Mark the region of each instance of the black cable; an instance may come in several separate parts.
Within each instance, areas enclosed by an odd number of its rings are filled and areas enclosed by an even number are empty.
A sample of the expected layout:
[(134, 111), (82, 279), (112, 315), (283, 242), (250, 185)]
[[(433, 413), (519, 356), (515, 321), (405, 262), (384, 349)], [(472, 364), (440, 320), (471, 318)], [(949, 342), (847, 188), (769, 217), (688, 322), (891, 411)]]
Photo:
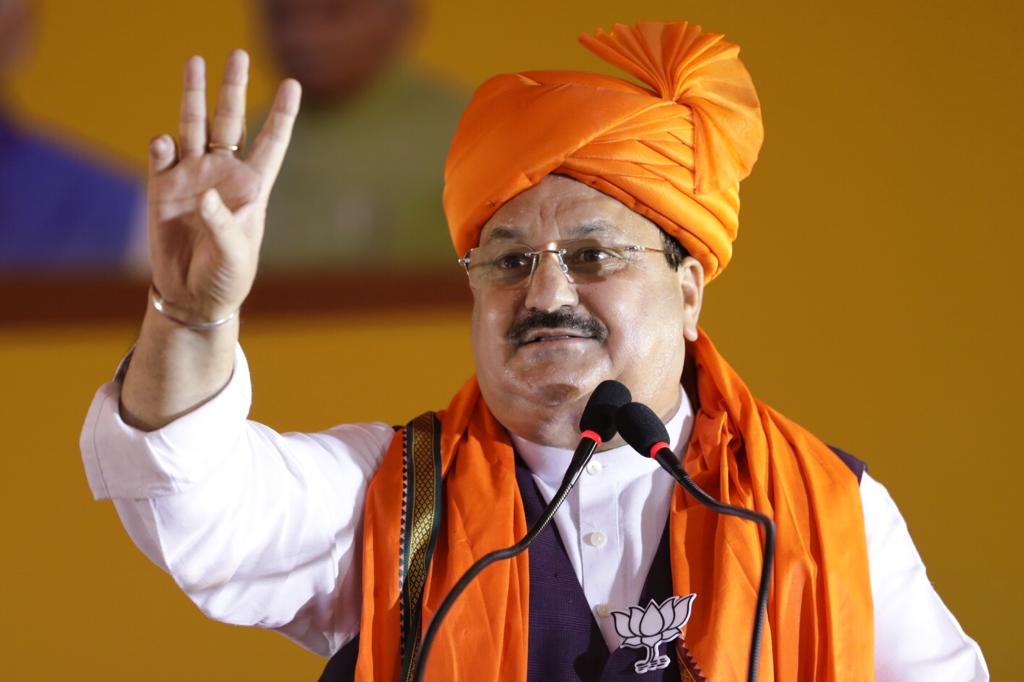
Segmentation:
[(488, 553), (473, 564), (456, 583), (442, 601), (424, 635), (414, 669), (414, 682), (421, 682), (431, 648), (442, 621), (457, 599), (474, 578), (486, 568), (497, 561), (514, 557), (524, 551), (545, 528), (569, 493), (596, 449), (598, 442), (590, 439), (586, 439), (580, 443), (574, 454), (561, 485), (552, 498), (549, 504), (530, 530), (520, 541), (513, 546)]
[(616, 432), (615, 418), (620, 408), (631, 401), (630, 391), (616, 380), (606, 380), (597, 386), (588, 400), (580, 419), (581, 439), (568, 466), (560, 486), (545, 509), (524, 538), (511, 547), (490, 552), (475, 562), (460, 578), (444, 598), (426, 630), (416, 658), (413, 678), (414, 682), (422, 682), (423, 677), (431, 647), (443, 620), (460, 595), (475, 577), (494, 562), (514, 557), (524, 551), (547, 526), (573, 487), (598, 446), (614, 437)]
[(758, 671), (758, 661), (775, 552), (776, 537), (775, 526), (771, 519), (755, 511), (722, 503), (709, 495), (693, 482), (669, 447), (669, 436), (663, 423), (650, 408), (640, 403), (630, 403), (620, 408), (616, 414), (616, 425), (621, 436), (641, 455), (652, 457), (688, 492), (701, 504), (718, 513), (743, 518), (761, 524), (765, 534), (765, 544), (748, 661), (748, 682), (756, 682)]
[(765, 533), (765, 546), (750, 647), (747, 678), (749, 682), (756, 682), (758, 672), (757, 667), (774, 559), (776, 539), (776, 533), (773, 521), (765, 515), (743, 508), (721, 503), (702, 490), (689, 476), (670, 450), (664, 449), (655, 455), (655, 459), (701, 504), (719, 513), (743, 518), (760, 524)]

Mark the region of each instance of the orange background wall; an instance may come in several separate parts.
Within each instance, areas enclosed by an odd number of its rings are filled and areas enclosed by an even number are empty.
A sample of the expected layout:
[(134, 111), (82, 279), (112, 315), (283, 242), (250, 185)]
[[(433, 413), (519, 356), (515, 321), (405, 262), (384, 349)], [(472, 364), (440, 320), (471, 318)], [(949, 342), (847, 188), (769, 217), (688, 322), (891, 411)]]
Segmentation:
[[(1016, 2), (808, 2), (533, 0), (505, 3), (446, 0), (430, 4), (415, 59), (467, 86), (498, 70), (600, 66), (574, 42), (579, 31), (642, 18), (688, 18), (739, 42), (763, 100), (768, 138), (754, 176), (744, 186), (743, 222), (735, 261), (708, 293), (704, 324), (756, 393), (827, 440), (862, 456), (900, 504), (935, 584), (964, 627), (981, 643), (996, 679), (1011, 679), (1017, 652), (1016, 620), (1024, 609), (1019, 573), (1021, 459), (1019, 446), (1022, 318), (1020, 271), (1024, 227), (1014, 198), (1020, 194), (1022, 60)], [(93, 389), (108, 378), (134, 336), (134, 324), (0, 329), (0, 417), (3, 427), (0, 511), (7, 548), (0, 578), (4, 595), (2, 679), (315, 679), (322, 662), (276, 635), (210, 623), (130, 545), (110, 505), (91, 502), (79, 461), (76, 437)], [(255, 51), (254, 107), (267, 100), (269, 74), (244, 2), (239, 0), (156, 2), (50, 0), (42, 4), (36, 53), (14, 85), (14, 100), (24, 114), (141, 169), (146, 139), (174, 126), (180, 64), (189, 53), (206, 53), (217, 72), (229, 47), (248, 46)], [(440, 407), (471, 370), (465, 311), (425, 310), (414, 313), (249, 321), (242, 329), (255, 380), (254, 416), (282, 429), (319, 429), (340, 421), (371, 419), (402, 421), (426, 407)], [(414, 380), (396, 394), (391, 386), (411, 369)]]

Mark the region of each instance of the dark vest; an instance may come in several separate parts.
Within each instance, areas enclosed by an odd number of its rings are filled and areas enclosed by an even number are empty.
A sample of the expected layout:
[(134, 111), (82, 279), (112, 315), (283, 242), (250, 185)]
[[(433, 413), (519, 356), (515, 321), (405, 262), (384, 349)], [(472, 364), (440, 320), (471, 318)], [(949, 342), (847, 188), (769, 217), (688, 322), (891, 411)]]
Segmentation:
[[(648, 682), (689, 679), (699, 682), (704, 679), (695, 663), (689, 657), (683, 663), (688, 675), (681, 678), (678, 656), (681, 651), (674, 642), (661, 650), (671, 658), (671, 666), (661, 671), (636, 674), (633, 665), (644, 656), (644, 649), (617, 648), (613, 653), (609, 651), (553, 522), (536, 539), (528, 551), (530, 584), (529, 627), (527, 682), (550, 682), (630, 680)], [(659, 603), (673, 594), (666, 520), (661, 540), (642, 590), (639, 605), (646, 605), (652, 599)], [(331, 657), (319, 682), (347, 682), (353, 680), (359, 642), (358, 636)], [(525, 511), (527, 526), (531, 526), (544, 510), (545, 503), (526, 465), (516, 457), (516, 476)], [(862, 461), (836, 448), (832, 448), (859, 481), (867, 467)], [(687, 656), (683, 643), (682, 654)]]

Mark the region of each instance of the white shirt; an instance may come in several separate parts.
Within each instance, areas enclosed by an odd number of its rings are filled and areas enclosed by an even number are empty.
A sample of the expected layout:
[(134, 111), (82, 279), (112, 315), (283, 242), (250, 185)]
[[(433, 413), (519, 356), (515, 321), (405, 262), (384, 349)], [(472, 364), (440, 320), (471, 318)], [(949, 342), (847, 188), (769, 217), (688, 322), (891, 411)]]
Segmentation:
[[(206, 615), (224, 622), (273, 628), (320, 655), (329, 656), (358, 634), (361, 605), (360, 529), (366, 488), (390, 444), (394, 431), (384, 423), (344, 425), (316, 434), (280, 433), (246, 418), (252, 398), (248, 366), (239, 347), (233, 376), (223, 391), (202, 406), (155, 432), (141, 432), (122, 422), (118, 411), (120, 384), (115, 380), (99, 388), (87, 415), (80, 442), (89, 484), (96, 499), (112, 499), (131, 538), (152, 561), (169, 573)], [(598, 453), (555, 518), (557, 529), (609, 648), (620, 644), (607, 612), (636, 604), (667, 519), (673, 481), (653, 462), (623, 447)], [(865, 473), (861, 483), (875, 619), (875, 679), (941, 682), (990, 679), (979, 647), (964, 632), (933, 589), (900, 514), (885, 489)], [(543, 496), (549, 500), (561, 479), (570, 453), (513, 437)], [(684, 395), (680, 409), (667, 425), (677, 454), (688, 440), (693, 414)]]
[[(622, 639), (615, 630), (611, 610), (628, 611), (629, 606), (637, 604), (668, 518), (675, 481), (651, 458), (638, 455), (630, 446), (624, 446), (595, 453), (564, 503), (555, 514), (554, 520), (567, 553), (610, 651), (620, 646)], [(549, 502), (560, 485), (573, 453), (567, 450), (539, 445), (512, 434), (516, 449), (529, 468), (545, 502)], [(685, 448), (692, 428), (693, 414), (688, 400), (680, 387), (680, 408), (666, 425), (673, 450), (679, 455)]]

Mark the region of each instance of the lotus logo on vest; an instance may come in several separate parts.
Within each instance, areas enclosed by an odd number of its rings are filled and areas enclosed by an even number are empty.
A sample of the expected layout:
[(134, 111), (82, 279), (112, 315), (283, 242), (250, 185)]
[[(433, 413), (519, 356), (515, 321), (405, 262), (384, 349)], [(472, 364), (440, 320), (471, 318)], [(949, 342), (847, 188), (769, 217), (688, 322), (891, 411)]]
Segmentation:
[(665, 669), (670, 665), (670, 657), (658, 653), (659, 646), (663, 643), (672, 641), (680, 637), (691, 613), (691, 605), (696, 596), (696, 592), (685, 597), (671, 596), (659, 605), (652, 599), (644, 610), (638, 606), (630, 606), (628, 612), (612, 611), (616, 632), (624, 639), (620, 646), (635, 648), (646, 647), (648, 657), (635, 663), (634, 668), (638, 674)]

